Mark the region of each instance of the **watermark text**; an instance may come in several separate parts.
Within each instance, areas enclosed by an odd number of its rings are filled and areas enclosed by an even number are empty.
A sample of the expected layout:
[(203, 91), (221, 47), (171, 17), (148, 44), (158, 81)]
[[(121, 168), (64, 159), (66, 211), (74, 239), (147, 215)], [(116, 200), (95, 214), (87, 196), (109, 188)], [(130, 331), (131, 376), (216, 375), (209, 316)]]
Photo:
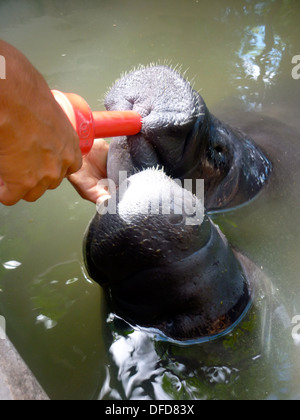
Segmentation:
[(0, 316), (0, 340), (6, 339), (6, 321), (4, 317), (2, 316)]
[(295, 65), (292, 70), (292, 78), (295, 80), (299, 80), (300, 78), (300, 55), (297, 55), (292, 58), (292, 64), (296, 64)]
[(295, 315), (292, 320), (292, 324), (295, 325), (292, 330), (292, 337), (295, 343), (300, 345), (300, 315)]
[(0, 55), (0, 79), (6, 79), (6, 61), (4, 56)]
[(148, 179), (146, 175), (139, 178), (135, 178), (134, 187), (131, 187), (131, 182), (125, 171), (119, 173), (119, 184), (118, 188), (112, 179), (103, 179), (98, 183), (99, 187), (108, 191), (108, 201), (104, 203), (100, 200), (97, 204), (97, 212), (102, 215), (109, 214), (117, 214), (127, 222), (134, 221), (137, 215), (141, 216), (166, 215), (183, 215), (186, 225), (201, 225), (204, 218), (204, 180), (200, 179), (195, 180), (189, 179), (171, 179), (161, 172), (160, 173), (154, 170)]

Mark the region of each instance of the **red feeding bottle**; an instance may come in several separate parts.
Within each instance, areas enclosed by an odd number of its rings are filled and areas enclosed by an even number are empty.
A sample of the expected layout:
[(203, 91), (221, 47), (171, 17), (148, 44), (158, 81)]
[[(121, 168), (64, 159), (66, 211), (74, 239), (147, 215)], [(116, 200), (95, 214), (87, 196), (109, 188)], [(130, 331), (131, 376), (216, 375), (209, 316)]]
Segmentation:
[(95, 138), (102, 138), (134, 135), (139, 133), (142, 127), (142, 117), (136, 111), (102, 111), (92, 112), (86, 101), (79, 95), (72, 93), (63, 93), (56, 90), (52, 90), (53, 95), (70, 120), (80, 139), (80, 148), (83, 155), (88, 154), (92, 147)]

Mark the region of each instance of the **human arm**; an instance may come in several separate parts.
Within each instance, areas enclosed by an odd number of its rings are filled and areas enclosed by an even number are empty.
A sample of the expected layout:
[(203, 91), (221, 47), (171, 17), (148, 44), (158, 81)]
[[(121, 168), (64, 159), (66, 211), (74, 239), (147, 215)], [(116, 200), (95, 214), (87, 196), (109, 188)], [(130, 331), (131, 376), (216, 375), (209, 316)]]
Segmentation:
[(23, 199), (31, 202), (36, 200), (43, 195), (46, 190), (58, 187), (64, 178), (80, 169), (82, 162), (78, 136), (64, 113), (53, 97), (44, 78), (32, 65), (25, 56), (12, 46), (5, 42), (0, 40), (0, 54), (5, 58), (6, 66), (6, 79), (0, 80), (0, 202), (6, 205), (12, 205)]

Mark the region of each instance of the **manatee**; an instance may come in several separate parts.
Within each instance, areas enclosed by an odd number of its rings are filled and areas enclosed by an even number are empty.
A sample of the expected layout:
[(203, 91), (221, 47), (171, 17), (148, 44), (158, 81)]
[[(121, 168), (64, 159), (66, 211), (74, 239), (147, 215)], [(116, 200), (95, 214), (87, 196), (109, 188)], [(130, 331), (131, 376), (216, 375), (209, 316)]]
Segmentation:
[[(254, 198), (268, 181), (273, 165), (264, 152), (244, 134), (220, 121), (209, 112), (202, 98), (180, 74), (174, 70), (163, 66), (151, 66), (139, 69), (126, 75), (114, 84), (106, 98), (106, 109), (111, 110), (135, 110), (143, 116), (143, 127), (139, 135), (114, 139), (109, 150), (108, 163), (108, 178), (114, 181), (117, 188), (104, 209), (94, 217), (87, 230), (84, 243), (85, 264), (91, 277), (105, 288), (116, 313), (131, 324), (156, 329), (172, 339), (183, 340), (215, 336), (227, 331), (241, 318), (251, 303), (253, 287), (248, 261), (232, 249), (223, 234), (208, 216), (207, 212), (235, 207)], [(195, 185), (188, 192), (180, 182), (187, 179), (205, 181), (204, 201), (195, 195)], [(119, 171), (127, 172), (126, 186), (119, 184)], [(115, 203), (115, 211), (110, 211), (110, 202)]]
[[(86, 266), (91, 277), (109, 291), (116, 313), (131, 323), (158, 329), (166, 335), (174, 339), (183, 340), (213, 335), (227, 329), (242, 315), (250, 300), (251, 286), (242, 266), (231, 249), (225, 237), (206, 215), (201, 217), (204, 212), (203, 205), (191, 192), (184, 190), (161, 170), (147, 169), (129, 177), (125, 193), (121, 197), (118, 190), (112, 198), (118, 205), (116, 213), (96, 214), (88, 229), (85, 242), (85, 256)], [(170, 212), (156, 211), (163, 198), (168, 191), (173, 189)], [(182, 211), (176, 211), (176, 199), (184, 191)], [(156, 202), (153, 211), (147, 211)]]
[(119, 171), (126, 171), (128, 176), (150, 167), (161, 167), (171, 178), (186, 179), (205, 179), (205, 207), (207, 211), (231, 208), (248, 201), (257, 195), (268, 180), (273, 166), (263, 151), (258, 148), (246, 135), (222, 122), (209, 112), (203, 99), (177, 71), (165, 66), (151, 66), (142, 68), (126, 75), (115, 83), (107, 95), (105, 102), (106, 110), (133, 110), (139, 112), (143, 119), (142, 131), (136, 136), (115, 138), (111, 145), (108, 160), (108, 178), (118, 184)]

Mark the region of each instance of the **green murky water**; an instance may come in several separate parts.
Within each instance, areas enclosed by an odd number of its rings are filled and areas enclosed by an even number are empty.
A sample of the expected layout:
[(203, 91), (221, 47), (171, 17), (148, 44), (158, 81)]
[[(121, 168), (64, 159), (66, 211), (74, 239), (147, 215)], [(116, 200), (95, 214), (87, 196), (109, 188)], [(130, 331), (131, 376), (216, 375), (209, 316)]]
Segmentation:
[(256, 119), (265, 114), (275, 118), (279, 125), (273, 126), (272, 137), (275, 146), (280, 144), (275, 163), (279, 170), (269, 189), (246, 207), (213, 216), (231, 242), (256, 263), (265, 279), (258, 288), (255, 306), (241, 325), (225, 338), (207, 344), (182, 347), (157, 341), (143, 332), (135, 332), (107, 313), (100, 288), (86, 277), (83, 266), (81, 248), (84, 230), (95, 210), (93, 205), (82, 200), (66, 181), (57, 191), (49, 192), (35, 204), (21, 203), (12, 208), (0, 207), (0, 314), (6, 317), (8, 334), (51, 398), (62, 399), (128, 399), (132, 398), (159, 399), (223, 399), (227, 398), (288, 399), (300, 397), (300, 338), (293, 329), (292, 319), (300, 313), (300, 199), (299, 182), (300, 124), (298, 120), (300, 81), (292, 78), (292, 57), (300, 53), (300, 4), (298, 0), (253, 1), (249, 0), (125, 0), (63, 0), (0, 0), (0, 36), (23, 51), (46, 78), (51, 88), (75, 92), (83, 96), (94, 110), (103, 109), (104, 94), (121, 73), (138, 65), (160, 61), (182, 66), (213, 112), (228, 120), (253, 128), (252, 114)]

